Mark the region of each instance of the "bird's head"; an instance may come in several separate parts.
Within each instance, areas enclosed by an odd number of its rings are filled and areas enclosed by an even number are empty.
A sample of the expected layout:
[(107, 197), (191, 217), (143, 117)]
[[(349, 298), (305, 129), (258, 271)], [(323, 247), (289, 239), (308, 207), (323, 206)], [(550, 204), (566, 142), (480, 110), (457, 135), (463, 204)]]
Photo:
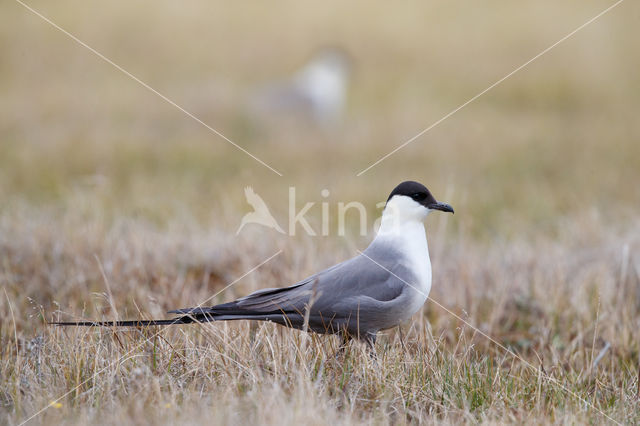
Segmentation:
[(454, 209), (449, 204), (437, 201), (428, 189), (423, 185), (414, 181), (404, 181), (393, 189), (388, 198), (385, 206), (384, 215), (390, 215), (396, 219), (403, 220), (422, 220), (431, 212), (435, 210), (446, 212), (454, 213)]

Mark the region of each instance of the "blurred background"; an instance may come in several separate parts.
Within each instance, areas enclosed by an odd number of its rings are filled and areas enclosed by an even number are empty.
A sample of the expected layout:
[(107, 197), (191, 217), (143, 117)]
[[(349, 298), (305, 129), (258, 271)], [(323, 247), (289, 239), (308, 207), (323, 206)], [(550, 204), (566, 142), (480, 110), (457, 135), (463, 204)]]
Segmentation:
[[(371, 2), (267, 5), (234, 5), (223, 2), (89, 3), (76, 1), (31, 3), (43, 14), (282, 173), (281, 178), (82, 47), (15, 2), (3, 2), (0, 29), (0, 209), (7, 210), (17, 203), (58, 208), (100, 210), (104, 216), (135, 215), (160, 223), (177, 214), (188, 214), (200, 222), (234, 230), (240, 221), (233, 213), (229, 223), (224, 209), (246, 211), (242, 188), (250, 184), (269, 203), (276, 217), (287, 217), (286, 188), (295, 184), (302, 200), (319, 201), (321, 188), (331, 190), (330, 200), (358, 200), (375, 207), (400, 180), (413, 179), (426, 183), (436, 195), (454, 204), (458, 213), (452, 227), (465, 226), (478, 236), (508, 236), (516, 232), (553, 232), (559, 217), (602, 213), (611, 223), (635, 216), (640, 197), (640, 90), (639, 7), (634, 1), (622, 4), (359, 178), (359, 172), (604, 9), (608, 2), (588, 1), (513, 3), (499, 0), (476, 5), (461, 1), (428, 2), (393, 8)], [(272, 108), (268, 114), (255, 110), (274, 86), (290, 85), (314, 56), (328, 48), (345, 54), (344, 101), (330, 123), (320, 122), (302, 106)]]

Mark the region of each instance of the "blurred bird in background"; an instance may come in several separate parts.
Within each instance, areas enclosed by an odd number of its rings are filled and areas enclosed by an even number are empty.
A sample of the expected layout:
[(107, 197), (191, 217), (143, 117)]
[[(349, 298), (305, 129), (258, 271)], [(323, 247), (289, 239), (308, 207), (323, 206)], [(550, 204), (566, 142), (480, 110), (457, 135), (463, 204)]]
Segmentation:
[(322, 129), (330, 129), (339, 124), (343, 116), (347, 97), (349, 79), (351, 71), (351, 59), (345, 50), (337, 47), (325, 47), (316, 52), (306, 64), (288, 79), (269, 85), (258, 91), (251, 100), (249, 108), (253, 118), (263, 123), (279, 124), (289, 121), (297, 122), (301, 120), (315, 124)]

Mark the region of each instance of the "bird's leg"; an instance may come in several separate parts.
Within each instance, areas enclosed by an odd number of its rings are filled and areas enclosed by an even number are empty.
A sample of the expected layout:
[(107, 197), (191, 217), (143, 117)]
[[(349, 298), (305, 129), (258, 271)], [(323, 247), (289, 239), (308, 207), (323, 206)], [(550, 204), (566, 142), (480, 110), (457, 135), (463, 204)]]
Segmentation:
[(407, 352), (406, 347), (404, 341), (401, 325), (398, 325), (398, 328), (399, 336), (402, 348), (405, 353)]
[(336, 352), (334, 356), (336, 359), (341, 357), (345, 354), (347, 346), (352, 338), (347, 331), (344, 331), (340, 333), (340, 334), (342, 341)]
[(377, 353), (375, 348), (375, 344), (377, 337), (377, 333), (367, 333), (363, 339), (367, 345), (369, 350), (369, 354), (371, 358), (375, 361), (377, 360)]

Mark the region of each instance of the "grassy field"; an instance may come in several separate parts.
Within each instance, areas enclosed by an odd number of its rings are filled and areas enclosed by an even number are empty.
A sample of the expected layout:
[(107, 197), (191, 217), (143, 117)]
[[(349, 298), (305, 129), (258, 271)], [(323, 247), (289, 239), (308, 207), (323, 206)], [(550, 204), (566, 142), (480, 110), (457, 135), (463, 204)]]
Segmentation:
[[(40, 12), (282, 173), (278, 176), (37, 17), (14, 0), (0, 6), (0, 424), (148, 424), (255, 423), (268, 424), (511, 423), (515, 424), (640, 423), (640, 72), (640, 3), (627, 0), (363, 175), (356, 174), (614, 3), (601, 0), (526, 3), (442, 1), (398, 6), (367, 2), (233, 4), (228, 2), (29, 2)], [(45, 325), (49, 320), (164, 318), (168, 309), (227, 301), (264, 287), (285, 286), (357, 253), (374, 235), (358, 236), (356, 217), (349, 215), (347, 236), (337, 236), (336, 203), (361, 201), (372, 216), (396, 184), (409, 178), (426, 184), (437, 198), (455, 206), (455, 216), (433, 215), (426, 222), (434, 274), (430, 302), (408, 323), (380, 334), (375, 362), (358, 343), (336, 358), (338, 338), (305, 334), (269, 324), (221, 323), (143, 330), (61, 329)], [(319, 46), (343, 46), (354, 64), (345, 118), (330, 131), (306, 122), (259, 126), (247, 111), (248, 100), (261, 86), (294, 72)], [(250, 210), (242, 191), (251, 185), (283, 224), (288, 213), (288, 187), (296, 187), (298, 203), (315, 202), (307, 218), (319, 230), (322, 202), (330, 203), (330, 236), (284, 235), (254, 225), (235, 235), (242, 216)]]

